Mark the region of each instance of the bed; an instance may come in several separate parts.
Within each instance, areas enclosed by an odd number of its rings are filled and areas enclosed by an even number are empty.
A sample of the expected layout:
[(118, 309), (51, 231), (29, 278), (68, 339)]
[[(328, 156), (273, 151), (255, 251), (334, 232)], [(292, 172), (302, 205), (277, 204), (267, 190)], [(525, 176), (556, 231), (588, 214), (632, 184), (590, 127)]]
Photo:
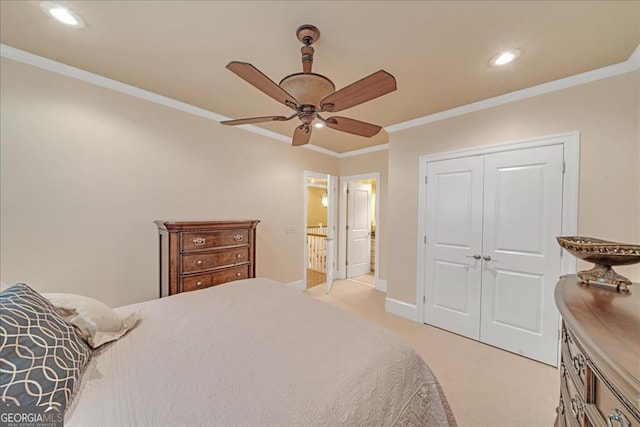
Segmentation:
[(366, 321), (361, 320), (279, 283), (266, 279), (247, 279), (201, 290), (117, 308), (115, 312), (124, 317), (136, 312), (141, 319), (135, 327), (119, 339), (101, 346), (93, 351), (65, 414), (65, 426), (102, 426), (297, 425), (399, 425), (442, 426), (455, 425), (455, 420), (443, 391), (431, 370), (416, 352), (397, 336)]

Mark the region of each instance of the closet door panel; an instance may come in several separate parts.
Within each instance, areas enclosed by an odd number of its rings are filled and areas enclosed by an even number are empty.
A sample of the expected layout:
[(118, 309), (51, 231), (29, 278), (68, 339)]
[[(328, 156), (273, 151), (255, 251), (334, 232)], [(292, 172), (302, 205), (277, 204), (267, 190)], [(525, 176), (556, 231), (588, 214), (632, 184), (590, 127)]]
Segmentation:
[(481, 254), (482, 236), (482, 202), (483, 158), (479, 156), (465, 158), (432, 162), (427, 165), (427, 214), (426, 222), (427, 242), (425, 280), (425, 322), (474, 339), (479, 339), (480, 315), (480, 299), (481, 261), (473, 256)]
[(561, 145), (555, 145), (485, 155), (484, 188), (483, 267), (482, 282), (481, 341), (553, 365), (557, 362), (557, 338), (558, 318), (553, 299), (553, 289), (560, 272), (559, 248), (554, 238), (561, 233), (563, 149)]

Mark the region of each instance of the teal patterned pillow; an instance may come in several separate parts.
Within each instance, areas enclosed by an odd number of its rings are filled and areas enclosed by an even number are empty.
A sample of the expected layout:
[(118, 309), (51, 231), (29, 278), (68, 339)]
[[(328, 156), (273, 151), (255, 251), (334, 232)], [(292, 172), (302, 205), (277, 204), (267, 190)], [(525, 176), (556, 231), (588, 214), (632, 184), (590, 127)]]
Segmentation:
[(90, 349), (75, 331), (74, 327), (60, 317), (51, 303), (25, 284), (16, 284), (0, 294), (0, 374), (2, 378), (0, 382), (0, 401), (5, 404), (21, 406), (55, 406), (64, 413), (79, 383), (80, 377), (90, 357)]

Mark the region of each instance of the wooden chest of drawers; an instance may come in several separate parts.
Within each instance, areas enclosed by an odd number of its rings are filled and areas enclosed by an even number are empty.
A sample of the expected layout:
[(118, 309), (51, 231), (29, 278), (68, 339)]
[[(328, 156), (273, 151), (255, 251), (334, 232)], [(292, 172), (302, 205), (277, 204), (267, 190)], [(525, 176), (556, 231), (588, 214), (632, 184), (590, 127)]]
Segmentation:
[(580, 284), (575, 274), (562, 277), (555, 288), (555, 300), (563, 320), (562, 326), (560, 375), (561, 379), (560, 397), (555, 426), (640, 427), (640, 285), (630, 286), (630, 293), (621, 293), (591, 285)]
[(219, 221), (155, 221), (159, 232), (160, 264), (160, 297), (214, 286), (235, 280), (255, 277), (255, 244), (257, 220)]

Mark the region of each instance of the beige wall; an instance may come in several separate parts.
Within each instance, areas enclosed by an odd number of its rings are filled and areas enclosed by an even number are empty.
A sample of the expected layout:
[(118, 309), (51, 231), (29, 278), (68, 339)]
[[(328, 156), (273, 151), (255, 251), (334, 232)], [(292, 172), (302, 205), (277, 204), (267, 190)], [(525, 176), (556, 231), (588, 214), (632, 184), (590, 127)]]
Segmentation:
[[(261, 220), (257, 234), (257, 274), (287, 283), (302, 279), (303, 217), (303, 170), (310, 170), (338, 175), (338, 159), (276, 141), (192, 115), (2, 58), (0, 65), (1, 99), (0, 113), (1, 205), (1, 248), (0, 276), (3, 282), (23, 281), (42, 291), (76, 292), (97, 298), (112, 306), (155, 298), (158, 290), (157, 234), (153, 219), (194, 219), (253, 218)], [(295, 226), (297, 234), (284, 234), (286, 226)]]
[(379, 256), (378, 277), (383, 280), (387, 280), (388, 263), (387, 252), (387, 213), (388, 205), (387, 201), (388, 175), (388, 150), (383, 150), (370, 153), (349, 157), (344, 157), (339, 160), (339, 166), (340, 176), (352, 176), (376, 172), (380, 173), (380, 180), (377, 184), (376, 191), (376, 197), (380, 198), (379, 228), (376, 232), (376, 239), (379, 239)]
[(312, 227), (318, 227), (319, 223), (326, 227), (327, 223), (327, 208), (322, 205), (322, 195), (327, 193), (325, 188), (311, 187), (309, 185), (308, 189), (307, 202), (307, 226)]
[[(506, 143), (529, 138), (576, 131), (580, 131), (580, 178), (578, 231), (580, 235), (638, 244), (640, 240), (640, 169), (638, 161), (640, 148), (639, 73), (634, 72), (531, 98), (391, 134), (389, 157), (388, 215), (386, 222), (388, 265), (388, 297), (411, 303), (416, 303), (418, 196), (418, 157), (422, 155)], [(637, 266), (616, 268), (636, 281), (640, 280), (640, 270)], [(579, 263), (578, 268), (583, 269), (591, 264)]]

